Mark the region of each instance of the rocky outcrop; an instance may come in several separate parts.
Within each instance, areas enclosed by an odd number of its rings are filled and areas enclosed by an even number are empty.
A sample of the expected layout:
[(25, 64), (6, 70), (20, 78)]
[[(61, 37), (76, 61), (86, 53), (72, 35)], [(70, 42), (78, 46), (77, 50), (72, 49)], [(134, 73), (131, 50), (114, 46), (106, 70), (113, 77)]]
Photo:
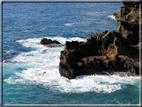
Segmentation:
[(61, 43), (55, 40), (47, 39), (48, 38), (43, 38), (40, 42), (40, 44), (46, 45), (49, 44), (61, 44)]
[(62, 44), (59, 42), (58, 41), (45, 38), (43, 38), (40, 42), (40, 44), (44, 45), (48, 47), (57, 47), (64, 46), (64, 44)]
[(135, 45), (138, 44), (139, 40), (139, 3), (137, 2), (134, 3), (130, 2), (126, 2), (122, 3), (125, 4), (121, 7), (120, 14), (120, 18), (117, 25), (119, 26), (117, 28), (119, 33), (123, 35), (122, 36), (126, 39), (127, 39), (127, 43), (131, 45)]
[(113, 31), (105, 31), (101, 33), (92, 35), (88, 38), (86, 42), (81, 42), (75, 41), (69, 42), (67, 41), (64, 49), (61, 53), (60, 59), (59, 70), (60, 74), (65, 77), (71, 79), (76, 77), (77, 76), (81, 75), (100, 74), (104, 74), (103, 70), (104, 71), (107, 71), (112, 73), (115, 72), (130, 72), (127, 74), (135, 75), (139, 75), (139, 45), (142, 43), (139, 43), (139, 14), (139, 10), (138, 3), (124, 3), (124, 4), (121, 8), (121, 10), (119, 14), (117, 11), (117, 15), (121, 15), (116, 17), (118, 17), (118, 30), (117, 32)]
[(118, 19), (119, 21), (120, 16), (120, 12), (118, 11), (114, 13), (113, 15), (117, 21)]

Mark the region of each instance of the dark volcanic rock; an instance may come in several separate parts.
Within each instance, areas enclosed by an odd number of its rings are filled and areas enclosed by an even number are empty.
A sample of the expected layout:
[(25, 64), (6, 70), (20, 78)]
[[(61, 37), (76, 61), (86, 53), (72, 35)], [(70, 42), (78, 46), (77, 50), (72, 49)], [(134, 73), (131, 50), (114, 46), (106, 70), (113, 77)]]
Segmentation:
[(119, 33), (112, 31), (105, 31), (105, 32), (98, 34), (97, 33), (91, 36), (87, 40), (85, 43), (80, 43), (76, 41), (71, 42), (67, 42), (66, 45), (65, 49), (61, 52), (60, 62), (59, 66), (59, 70), (61, 75), (70, 79), (80, 75), (86, 75), (91, 74), (100, 73), (103, 71), (128, 71), (132, 73), (137, 73), (138, 75), (139, 69), (139, 63), (135, 60), (130, 58), (128, 58), (132, 56), (138, 58), (137, 53), (136, 53), (132, 55), (131, 54), (126, 43), (125, 44), (125, 40)]
[(123, 3), (125, 4), (121, 7), (121, 11), (114, 14), (116, 17), (119, 16), (118, 20), (118, 30), (117, 32), (113, 31), (107, 31), (107, 30), (103, 32), (98, 34), (96, 33), (88, 38), (86, 42), (80, 42), (74, 41), (70, 42), (66, 42), (64, 50), (62, 51), (61, 52), (60, 60), (59, 69), (60, 74), (65, 77), (71, 79), (76, 77), (77, 76), (82, 75), (99, 74), (103, 74), (103, 71), (114, 72), (126, 72), (130, 75), (139, 75), (139, 62), (140, 64), (139, 57), (139, 45), (142, 43), (139, 43), (139, 27), (138, 29), (139, 23), (139, 19), (138, 14), (139, 16), (139, 10), (138, 3)]
[(57, 47), (64, 46), (64, 44), (62, 44), (59, 42), (58, 41), (45, 38), (43, 38), (40, 42), (40, 44), (42, 44), (48, 47)]
[(120, 17), (118, 22), (118, 26), (117, 28), (119, 33), (121, 33), (124, 38), (128, 40), (127, 41), (131, 46), (132, 44), (135, 45), (139, 42), (139, 23), (140, 25), (139, 21), (140, 23), (139, 18), (139, 3), (137, 2), (134, 3), (130, 2), (125, 2), (122, 4), (124, 4), (121, 8), (120, 13)]
[(118, 20), (120, 19), (120, 12), (118, 11), (114, 13), (113, 15), (117, 21)]
[(51, 44), (61, 44), (61, 43), (55, 40), (47, 39), (48, 38), (44, 38), (39, 42), (44, 45)]

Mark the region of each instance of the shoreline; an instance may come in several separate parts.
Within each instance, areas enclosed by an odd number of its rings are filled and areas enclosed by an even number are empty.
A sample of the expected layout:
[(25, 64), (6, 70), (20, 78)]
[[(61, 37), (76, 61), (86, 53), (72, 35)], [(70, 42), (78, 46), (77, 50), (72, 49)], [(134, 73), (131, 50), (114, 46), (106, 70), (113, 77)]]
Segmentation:
[(116, 75), (124, 76), (124, 73), (118, 73), (117, 71), (121, 72), (126, 71), (125, 75), (131, 76), (129, 75), (135, 76), (141, 74), (138, 69), (141, 69), (139, 65), (139, 44), (141, 44), (139, 41), (139, 3), (135, 2), (127, 3), (129, 2), (123, 2), (123, 6), (121, 6), (120, 12), (115, 12), (113, 16), (116, 18), (117, 22), (117, 30), (116, 32), (111, 30), (110, 31), (106, 30), (104, 32), (100, 33), (96, 33), (90, 36), (85, 42), (71, 41), (72, 42), (66, 41), (65, 47), (63, 51), (61, 51), (60, 58), (59, 69), (59, 73), (63, 76), (69, 79), (75, 78), (76, 76), (89, 74), (93, 74), (97, 73), (99, 74), (103, 74), (103, 71), (108, 71), (112, 70)]
[[(97, 72), (94, 74), (86, 74), (87, 76), (90, 75), (103, 76), (113, 76), (126, 77), (142, 77), (141, 75), (133, 74), (131, 72), (119, 71), (111, 72), (113, 71), (105, 71), (101, 72)], [(81, 75), (79, 76), (83, 76), (85, 75)], [(77, 75), (77, 77), (78, 77), (78, 76)]]

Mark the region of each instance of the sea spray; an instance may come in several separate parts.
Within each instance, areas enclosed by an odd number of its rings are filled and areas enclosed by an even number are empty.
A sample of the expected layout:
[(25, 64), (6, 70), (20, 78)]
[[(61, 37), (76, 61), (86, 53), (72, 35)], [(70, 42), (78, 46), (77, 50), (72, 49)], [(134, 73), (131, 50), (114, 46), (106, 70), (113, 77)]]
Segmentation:
[(117, 25), (116, 20), (108, 17), (108, 15), (113, 15), (115, 12), (120, 10), (120, 7), (124, 4), (120, 3), (3, 3), (3, 104), (42, 104), (63, 104), (66, 106), (65, 104), (99, 104), (101, 107), (101, 104), (139, 104), (139, 77), (119, 77), (112, 75), (108, 76), (92, 75), (83, 75), (71, 80), (60, 76), (58, 68), (59, 65), (60, 51), (62, 51), (64, 47), (57, 47), (51, 48), (44, 46), (39, 43), (42, 38), (48, 38), (53, 40), (57, 40), (63, 44), (67, 41), (77, 40), (85, 42), (88, 37), (93, 34), (102, 32), (106, 30), (117, 30)]
[[(111, 93), (116, 91), (122, 89), (122, 85), (127, 84), (133, 85), (140, 79), (137, 77), (123, 77), (112, 75), (107, 76), (95, 75), (88, 76), (86, 75), (80, 76), (70, 80), (59, 75), (59, 65), (60, 51), (63, 50), (64, 46), (51, 48), (43, 46), (44, 45), (39, 44), (41, 38), (34, 38), (32, 39), (17, 40), (17, 42), (26, 47), (31, 47), (37, 50), (35, 50), (28, 52), (23, 52), (19, 53), (19, 55), (11, 59), (12, 62), (26, 66), (26, 70), (23, 70), (19, 72), (15, 72), (15, 75), (10, 76), (9, 78), (4, 80), (6, 82), (10, 84), (22, 83), (23, 84), (33, 83), (42, 84), (48, 87), (48, 86), (52, 86), (52, 89), (54, 86), (54, 90), (58, 90), (63, 93), (79, 93), (88, 92), (107, 93)], [(65, 41), (71, 41), (76, 40), (85, 42), (85, 39), (77, 37), (73, 38), (69, 38), (57, 37), (46, 37), (55, 40), (57, 40), (62, 43), (65, 43)]]

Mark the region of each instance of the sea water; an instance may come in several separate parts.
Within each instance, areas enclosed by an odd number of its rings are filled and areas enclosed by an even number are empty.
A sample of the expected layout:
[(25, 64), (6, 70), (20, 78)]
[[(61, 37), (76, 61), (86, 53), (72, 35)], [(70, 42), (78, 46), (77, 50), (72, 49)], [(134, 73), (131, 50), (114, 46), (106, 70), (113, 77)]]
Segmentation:
[(3, 3), (3, 37), (2, 41), (3, 49), (3, 86), (2, 90), (3, 94), (3, 104), (139, 104), (140, 77), (121, 77), (114, 75), (107, 76), (97, 75), (87, 75), (79, 76), (74, 79), (69, 79), (62, 77), (59, 73), (60, 52), (64, 49), (64, 46), (58, 47), (48, 47), (40, 44), (40, 40), (43, 38), (47, 38), (58, 41), (63, 44), (67, 41), (81, 41), (85, 42), (87, 38), (91, 35), (95, 33), (100, 33), (106, 30), (110, 30), (117, 31), (117, 22), (113, 16), (113, 12), (120, 11), (120, 7), (124, 4), (120, 3)]

